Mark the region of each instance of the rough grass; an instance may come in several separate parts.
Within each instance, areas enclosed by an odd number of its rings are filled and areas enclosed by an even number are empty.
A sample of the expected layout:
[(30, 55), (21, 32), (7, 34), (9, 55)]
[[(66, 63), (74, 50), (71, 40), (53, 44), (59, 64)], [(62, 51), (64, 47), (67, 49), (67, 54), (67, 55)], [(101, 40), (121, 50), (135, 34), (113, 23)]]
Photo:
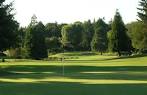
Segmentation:
[[(0, 95), (147, 95), (147, 56), (143, 56), (121, 57), (121, 58), (114, 56), (103, 56), (92, 54), (89, 55), (78, 52), (74, 52), (76, 53), (71, 53), (52, 55), (54, 56), (59, 57), (63, 57), (67, 58), (63, 61), (46, 61), (24, 60), (8, 60), (4, 63), (0, 63), (1, 70), (0, 71)], [(62, 72), (63, 68), (63, 64), (65, 67), (65, 72), (64, 77)]]

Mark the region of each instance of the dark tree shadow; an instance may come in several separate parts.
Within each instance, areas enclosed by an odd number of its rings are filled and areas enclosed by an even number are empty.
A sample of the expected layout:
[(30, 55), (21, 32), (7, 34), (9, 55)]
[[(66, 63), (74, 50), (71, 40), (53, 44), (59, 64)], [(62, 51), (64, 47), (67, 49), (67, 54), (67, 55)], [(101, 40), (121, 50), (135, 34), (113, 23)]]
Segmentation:
[(0, 91), (0, 95), (147, 95), (147, 84), (83, 84), (79, 83), (61, 82), (48, 82), (30, 83), (12, 83), (0, 82), (1, 84)]
[[(147, 80), (147, 66), (106, 66), (102, 67), (92, 66), (65, 66), (64, 73), (65, 76), (64, 77), (76, 79), (112, 79), (123, 80), (121, 79), (128, 80)], [(17, 79), (21, 78), (42, 79), (47, 77), (62, 76), (62, 70), (63, 70), (62, 66), (36, 66), (30, 65), (32, 66), (11, 66), (4, 69), (0, 73), (0, 77), (2, 78)]]
[[(85, 84), (78, 82), (58, 82), (50, 81), (52, 82), (44, 81), (39, 81), (30, 83), (20, 82), (21, 83), (17, 82), (11, 83), (13, 82), (8, 82), (0, 81), (0, 95), (147, 95), (147, 84), (145, 83), (140, 83), (124, 84), (126, 83), (120, 84)], [(147, 66), (110, 66), (112, 67), (107, 66), (103, 67), (89, 66), (65, 66), (65, 76), (63, 76), (67, 78), (78, 79), (91, 79), (95, 80), (104, 79), (112, 79), (123, 80), (121, 79), (128, 80), (142, 80), (146, 81), (147, 79), (147, 74), (145, 74), (147, 71)], [(47, 66), (43, 65), (39, 66), (31, 65), (29, 66), (11, 66), (1, 69), (0, 73), (0, 77), (2, 78), (11, 79), (19, 79), (23, 78), (32, 79), (43, 79), (47, 77), (62, 76), (62, 66)], [(93, 72), (97, 72), (98, 73), (93, 73)], [(137, 72), (141, 72), (142, 73), (137, 73)]]

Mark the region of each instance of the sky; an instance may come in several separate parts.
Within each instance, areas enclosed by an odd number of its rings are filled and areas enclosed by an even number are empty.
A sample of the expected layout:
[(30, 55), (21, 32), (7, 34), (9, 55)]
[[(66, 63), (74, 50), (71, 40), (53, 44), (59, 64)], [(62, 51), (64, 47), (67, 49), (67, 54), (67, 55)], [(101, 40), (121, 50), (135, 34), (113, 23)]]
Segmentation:
[(50, 22), (67, 23), (72, 23), (76, 21), (85, 21), (89, 19), (92, 20), (104, 17), (106, 22), (110, 21), (114, 16), (117, 8), (119, 11), (125, 23), (128, 23), (136, 20), (137, 18), (137, 9), (139, 0), (8, 0), (10, 3), (10, 1), (14, 1), (14, 5), (16, 16), (15, 14), (15, 19), (19, 22), (21, 26), (27, 26), (30, 22), (33, 15), (34, 13), (37, 17), (37, 21), (41, 21), (45, 24)]

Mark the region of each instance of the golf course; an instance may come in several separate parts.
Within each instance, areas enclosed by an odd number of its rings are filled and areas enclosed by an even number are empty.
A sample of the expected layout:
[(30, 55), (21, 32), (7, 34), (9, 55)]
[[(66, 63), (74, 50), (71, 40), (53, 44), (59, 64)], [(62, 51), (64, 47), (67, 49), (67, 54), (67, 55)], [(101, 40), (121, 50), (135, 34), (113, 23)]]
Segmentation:
[(0, 0), (0, 95), (147, 95), (147, 0)]
[(2, 63), (1, 61), (0, 66), (0, 95), (147, 95), (147, 56), (143, 55), (140, 56), (138, 55), (126, 57), (121, 57), (104, 55), (92, 54), (88, 54), (80, 52), (74, 52), (72, 53), (61, 53), (50, 56), (52, 57), (61, 58), (61, 57), (65, 59), (61, 60), (51, 60), (53, 61), (46, 60), (42, 61), (38, 60), (14, 59), (6, 59), (6, 62)]

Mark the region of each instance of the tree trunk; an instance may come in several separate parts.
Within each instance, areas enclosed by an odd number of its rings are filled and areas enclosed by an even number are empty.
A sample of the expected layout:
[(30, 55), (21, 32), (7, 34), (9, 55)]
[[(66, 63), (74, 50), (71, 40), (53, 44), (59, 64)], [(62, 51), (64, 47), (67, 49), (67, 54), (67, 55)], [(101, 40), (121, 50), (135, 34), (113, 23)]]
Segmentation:
[(103, 52), (101, 52), (101, 55), (103, 55)]
[(5, 62), (5, 60), (6, 59), (2, 58), (2, 62)]
[(118, 56), (121, 56), (121, 52), (119, 50), (118, 52)]

